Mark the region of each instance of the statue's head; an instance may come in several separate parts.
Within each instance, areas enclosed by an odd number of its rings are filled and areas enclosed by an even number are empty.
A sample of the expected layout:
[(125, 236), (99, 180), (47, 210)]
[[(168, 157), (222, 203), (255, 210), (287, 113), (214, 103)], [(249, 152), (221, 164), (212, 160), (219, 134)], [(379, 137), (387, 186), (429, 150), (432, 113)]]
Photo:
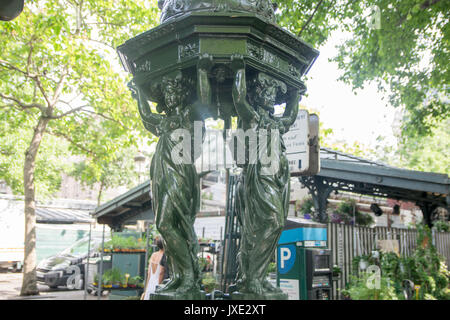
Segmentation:
[(287, 89), (286, 84), (264, 73), (260, 72), (250, 81), (249, 100), (254, 106), (258, 108), (262, 108), (272, 114), (274, 113), (274, 106), (276, 105), (279, 95), (286, 93)]

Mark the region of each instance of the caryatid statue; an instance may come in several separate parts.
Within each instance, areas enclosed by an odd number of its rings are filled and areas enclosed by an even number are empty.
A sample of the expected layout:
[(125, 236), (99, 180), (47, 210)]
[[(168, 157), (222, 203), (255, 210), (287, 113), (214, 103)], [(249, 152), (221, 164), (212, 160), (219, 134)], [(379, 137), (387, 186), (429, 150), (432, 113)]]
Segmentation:
[[(254, 132), (255, 144), (249, 143), (246, 157), (236, 190), (236, 200), (237, 216), (241, 225), (241, 238), (238, 256), (239, 267), (237, 285), (239, 292), (245, 294), (254, 299), (263, 298), (269, 294), (277, 293), (283, 296), (281, 290), (272, 286), (266, 279), (268, 266), (274, 253), (288, 214), (290, 187), (290, 178), (289, 167), (282, 136), (294, 122), (297, 116), (300, 97), (299, 90), (294, 88), (288, 88), (285, 83), (261, 72), (254, 74), (252, 79), (247, 80), (244, 60), (242, 56), (236, 55), (231, 57), (231, 67), (235, 74), (232, 94), (239, 120), (239, 126), (246, 131), (250, 130)], [(278, 117), (274, 115), (274, 107), (279, 95), (285, 95), (287, 99), (286, 105), (283, 115)], [(270, 161), (261, 157), (270, 155)]]
[[(145, 128), (159, 138), (151, 163), (150, 172), (153, 207), (155, 214), (156, 226), (164, 240), (165, 252), (170, 263), (172, 277), (166, 285), (156, 289), (159, 296), (167, 295), (173, 298), (188, 299), (201, 299), (200, 285), (201, 281), (197, 255), (199, 251), (198, 241), (194, 228), (194, 221), (200, 205), (200, 193), (199, 178), (194, 164), (195, 160), (194, 152), (190, 152), (188, 160), (174, 154), (175, 147), (180, 143), (180, 135), (173, 134), (180, 129), (184, 130), (188, 133), (189, 141), (182, 141), (191, 145), (191, 137), (194, 137), (194, 120), (203, 123), (202, 119), (191, 105), (193, 93), (195, 89), (192, 80), (178, 71), (171, 75), (163, 77), (161, 81), (152, 85), (154, 94), (160, 98), (156, 110), (164, 113), (153, 113), (146, 94), (131, 82), (129, 85), (134, 97), (138, 102), (138, 108)], [(198, 63), (201, 72), (211, 61), (207, 58), (205, 63)], [(189, 145), (188, 150), (194, 150), (193, 146)]]

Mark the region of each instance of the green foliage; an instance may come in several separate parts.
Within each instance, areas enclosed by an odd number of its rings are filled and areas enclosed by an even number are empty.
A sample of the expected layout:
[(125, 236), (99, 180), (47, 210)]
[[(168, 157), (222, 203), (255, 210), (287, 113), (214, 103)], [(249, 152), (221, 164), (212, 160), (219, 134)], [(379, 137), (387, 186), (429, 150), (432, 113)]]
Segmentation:
[(395, 289), (391, 280), (385, 276), (380, 276), (380, 285), (378, 289), (377, 286), (371, 285), (373, 275), (367, 272), (362, 272), (359, 277), (351, 276), (351, 281), (350, 281), (348, 289), (342, 290), (342, 294), (349, 297), (354, 300), (398, 300), (398, 297), (395, 292)]
[(268, 271), (266, 272), (271, 273), (273, 273), (277, 271), (276, 267), (276, 263), (274, 262), (270, 262), (268, 267)]
[(298, 205), (299, 210), (301, 214), (305, 215), (306, 214), (311, 214), (314, 210), (314, 204), (313, 200), (311, 196), (306, 196), (308, 197), (303, 198)]
[(383, 288), (383, 281), (389, 288), (386, 293), (385, 297), (389, 298), (393, 289), (398, 298), (403, 299), (403, 286), (404, 280), (410, 280), (416, 285), (420, 286), (418, 299), (450, 299), (450, 295), (448, 289), (450, 278), (450, 273), (448, 270), (443, 258), (438, 254), (436, 249), (432, 244), (432, 236), (429, 228), (425, 225), (417, 225), (418, 232), (417, 243), (417, 247), (412, 255), (408, 257), (400, 257), (396, 254), (391, 252), (385, 253), (380, 251), (378, 259), (371, 255), (365, 255), (354, 258), (352, 262), (352, 280), (349, 284), (347, 289), (344, 293), (348, 295), (353, 299), (357, 299), (361, 297), (374, 297), (374, 292), (365, 287), (367, 275), (359, 270), (359, 262), (362, 260), (366, 261), (367, 265), (376, 265), (380, 267), (382, 277), (381, 282)]
[(450, 157), (447, 156), (450, 152), (450, 119), (436, 123), (435, 127), (431, 128), (428, 136), (411, 135), (402, 139), (399, 150), (397, 152), (400, 164), (404, 167), (415, 170), (436, 172), (443, 173), (450, 175)]
[(342, 222), (346, 224), (352, 224), (355, 219), (356, 225), (365, 226), (369, 226), (373, 224), (374, 220), (371, 215), (358, 211), (356, 203), (356, 200), (352, 199), (347, 199), (340, 203), (333, 214), (331, 214), (331, 221), (336, 223), (340, 223)]
[(109, 250), (120, 249), (145, 249), (145, 245), (146, 245), (145, 241), (140, 241), (136, 237), (130, 236), (126, 237), (118, 235), (114, 235), (110, 238), (112, 239), (108, 241), (104, 244), (105, 249)]
[[(2, 110), (0, 107), (0, 130), (1, 134), (0, 143), (0, 180), (4, 180), (11, 189), (17, 194), (24, 194), (23, 177), (23, 166), (25, 159), (25, 154), (33, 132), (31, 125), (28, 121), (22, 121), (20, 113), (14, 109), (8, 109)], [(46, 156), (38, 157), (36, 164), (35, 175), (36, 192), (43, 198), (49, 197), (60, 188), (62, 178), (61, 173), (70, 170), (71, 166), (66, 162), (60, 160), (69, 155), (68, 148), (68, 143), (53, 136), (50, 136), (43, 141), (40, 147), (40, 154)]]
[(308, 0), (304, 1), (278, 0), (278, 22), (297, 35), (301, 32), (301, 37), (314, 46), (319, 47), (324, 44), (334, 30), (340, 30), (351, 34), (350, 38), (338, 46), (338, 53), (334, 59), (343, 73), (339, 79), (352, 85), (354, 89), (364, 88), (367, 83), (373, 82), (377, 83), (379, 90), (387, 95), (391, 104), (404, 107), (406, 111), (403, 128), (404, 136), (428, 135), (436, 123), (449, 117), (448, 86), (450, 80), (449, 63), (450, 58), (448, 13), (450, 6), (449, 1), (401, 0), (336, 1), (330, 0)]
[(341, 275), (342, 271), (341, 268), (336, 265), (334, 265), (332, 270), (333, 276), (333, 277), (337, 277)]
[(87, 160), (74, 164), (73, 170), (69, 173), (77, 179), (84, 182), (86, 186), (92, 187), (96, 184), (100, 184), (100, 191), (98, 197), (98, 203), (100, 204), (103, 190), (117, 186), (126, 186), (130, 189), (138, 180), (138, 173), (135, 169), (134, 157), (137, 153), (138, 149), (132, 146), (125, 149), (117, 150), (115, 155), (109, 159), (104, 159), (94, 162)]
[[(141, 122), (136, 105), (126, 85), (128, 76), (121, 70), (115, 46), (157, 24), (157, 1), (82, 1), (77, 3), (72, 1), (28, 1), (22, 14), (14, 20), (0, 23), (0, 126), (8, 135), (0, 140), (0, 179), (5, 180), (15, 193), (23, 193), (23, 155), (30, 143), (35, 127), (39, 121), (48, 120), (37, 157), (36, 170), (34, 177), (39, 197), (55, 191), (59, 187), (60, 173), (72, 171), (65, 166), (70, 155), (79, 155), (85, 161), (75, 169), (76, 176), (90, 185), (95, 181), (106, 180), (106, 184), (120, 184), (124, 179), (111, 181), (106, 178), (117, 172), (119, 164), (110, 166), (122, 156), (119, 151), (136, 146), (139, 136), (149, 136)], [(8, 165), (14, 169), (6, 171)], [(126, 165), (123, 170), (130, 169)]]
[(214, 289), (219, 287), (219, 283), (216, 280), (211, 274), (212, 273), (205, 273), (202, 279), (202, 283), (204, 287), (205, 292), (210, 293), (214, 290)]
[(126, 283), (126, 278), (125, 274), (122, 273), (120, 269), (116, 268), (111, 268), (113, 269), (109, 269), (103, 274), (102, 279), (102, 284), (107, 285), (112, 284), (116, 284), (120, 285)]
[(445, 221), (439, 220), (434, 222), (433, 227), (436, 231), (441, 232), (450, 232), (450, 223), (449, 221)]
[(446, 291), (449, 285), (450, 275), (442, 257), (438, 253), (436, 248), (432, 243), (432, 237), (431, 230), (425, 225), (417, 225), (418, 232), (417, 247), (412, 257), (413, 261), (412, 262), (413, 268), (411, 272), (412, 281), (421, 286), (420, 293), (420, 298), (425, 298), (425, 294), (428, 294), (438, 299), (449, 299), (450, 297)]
[(357, 256), (353, 258), (352, 263), (352, 272), (354, 275), (358, 275), (359, 273), (360, 267), (359, 269), (360, 263), (362, 261), (366, 262), (367, 266), (370, 265), (374, 265), (378, 264), (378, 260), (374, 259), (371, 255), (360, 255), (362, 256)]
[(141, 284), (143, 283), (143, 279), (139, 276), (134, 276), (136, 277), (130, 277), (128, 280), (128, 284), (130, 285), (134, 285), (138, 286), (136, 285)]

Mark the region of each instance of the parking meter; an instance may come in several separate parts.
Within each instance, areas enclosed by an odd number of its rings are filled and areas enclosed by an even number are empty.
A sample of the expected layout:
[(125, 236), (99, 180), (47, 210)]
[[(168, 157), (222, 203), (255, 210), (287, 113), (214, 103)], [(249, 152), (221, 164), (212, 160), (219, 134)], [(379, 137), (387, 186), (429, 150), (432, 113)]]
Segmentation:
[(327, 225), (314, 222), (308, 220), (302, 219), (298, 222), (288, 221), (278, 243), (277, 252), (277, 286), (287, 294), (291, 300), (328, 300), (332, 298), (332, 257), (331, 250), (327, 249)]

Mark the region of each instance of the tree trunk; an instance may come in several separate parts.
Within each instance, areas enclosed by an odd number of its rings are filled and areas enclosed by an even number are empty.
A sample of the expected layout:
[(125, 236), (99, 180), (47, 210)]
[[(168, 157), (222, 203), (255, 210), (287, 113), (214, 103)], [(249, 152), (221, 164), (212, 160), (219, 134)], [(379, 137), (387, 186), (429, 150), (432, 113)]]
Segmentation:
[(36, 236), (35, 195), (34, 175), (35, 171), (35, 164), (36, 158), (42, 138), (47, 126), (49, 119), (41, 116), (34, 130), (34, 134), (25, 155), (24, 170), (24, 186), (25, 204), (24, 208), (25, 222), (25, 246), (23, 270), (23, 281), (20, 296), (36, 295), (39, 294), (36, 278)]
[(97, 198), (97, 206), (100, 206), (101, 202), (101, 199), (103, 191), (104, 185), (103, 181), (101, 181), (100, 184), (100, 186)]

